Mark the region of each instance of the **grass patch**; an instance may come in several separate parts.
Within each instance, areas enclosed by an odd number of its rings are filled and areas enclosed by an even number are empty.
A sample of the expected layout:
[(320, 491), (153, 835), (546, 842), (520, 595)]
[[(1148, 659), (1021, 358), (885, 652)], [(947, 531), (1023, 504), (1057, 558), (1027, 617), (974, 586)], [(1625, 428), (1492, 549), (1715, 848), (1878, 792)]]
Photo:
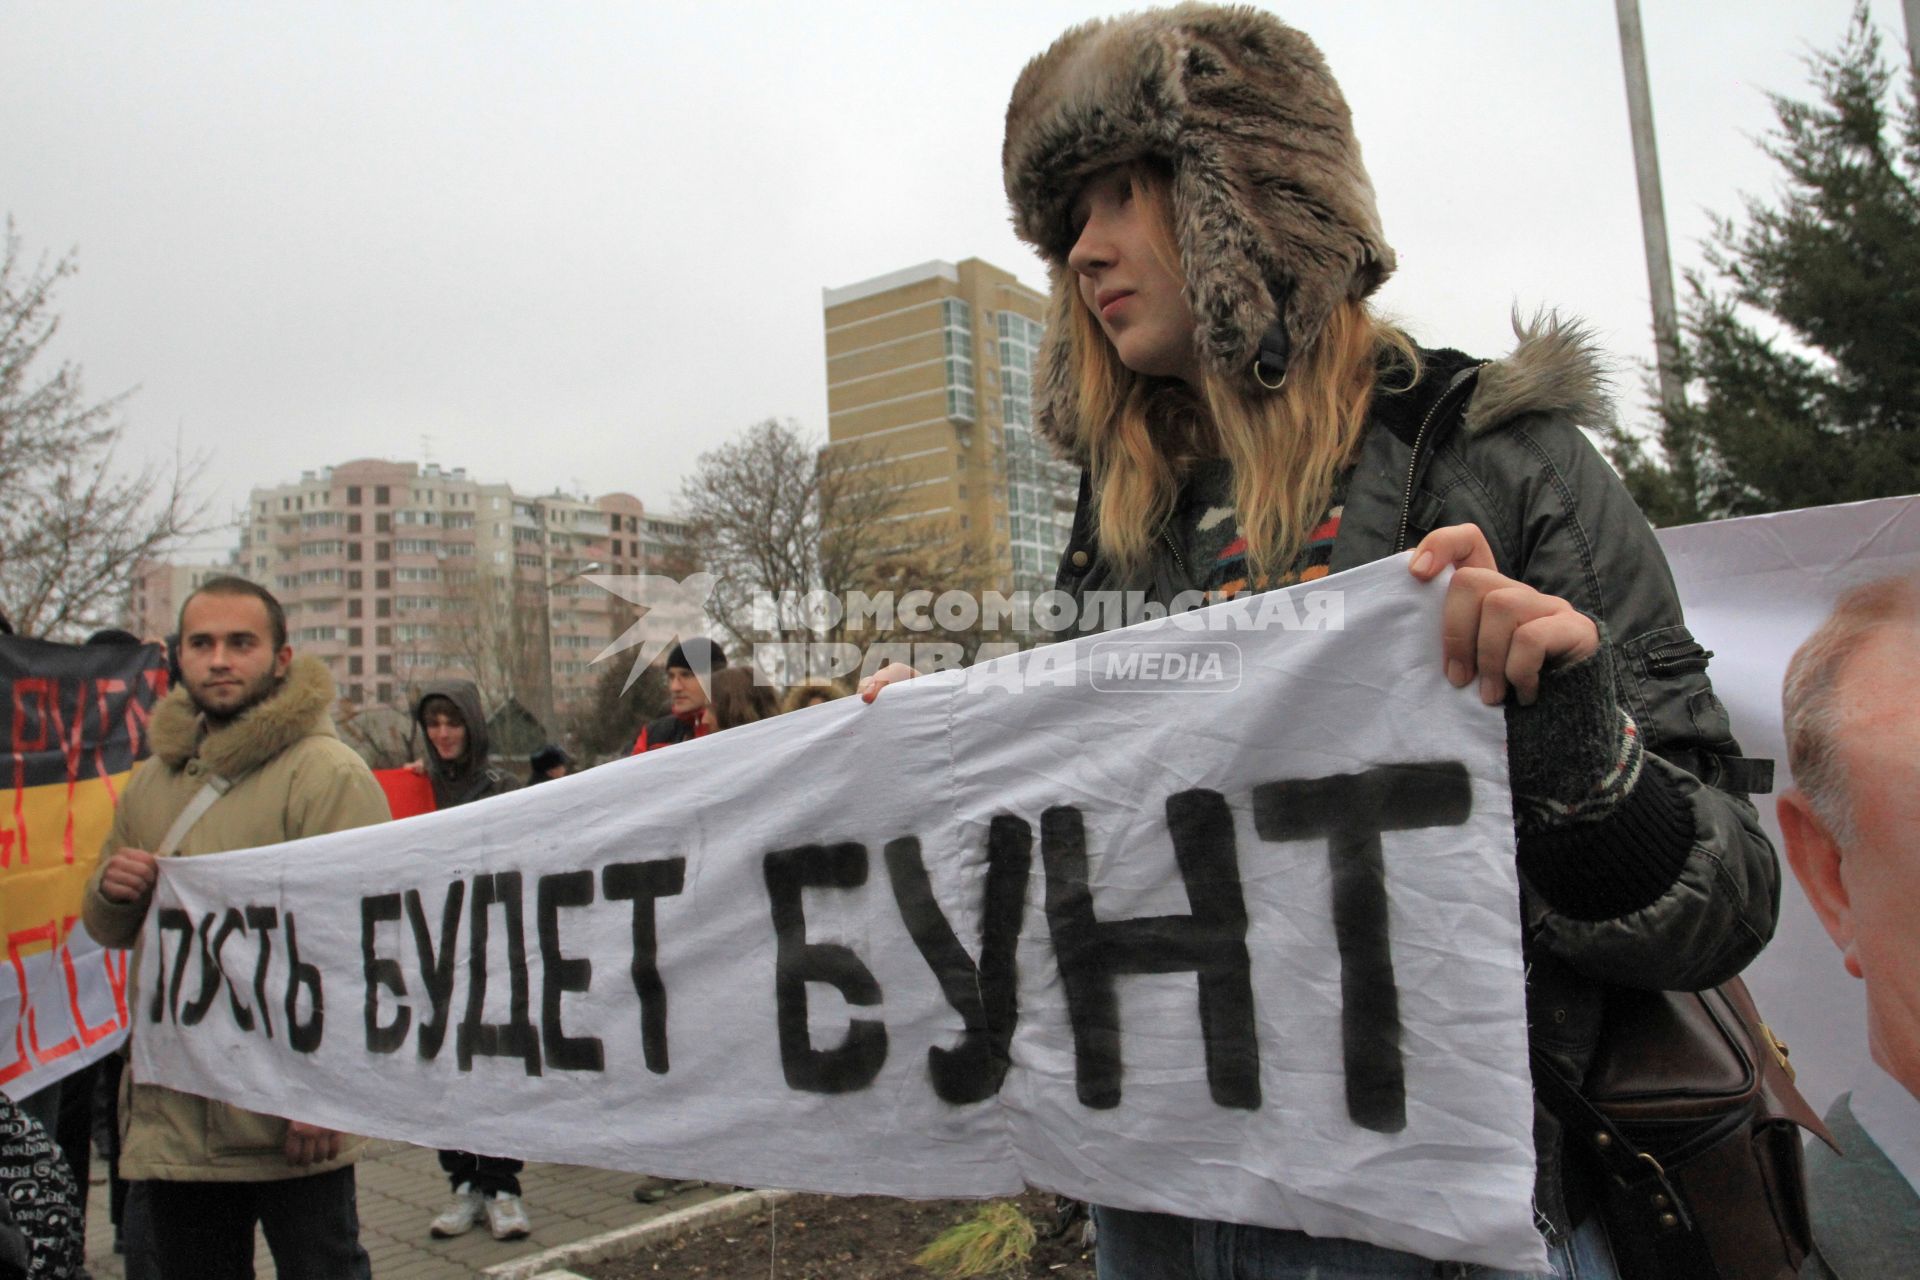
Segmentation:
[(945, 1231), (915, 1257), (915, 1263), (949, 1280), (1006, 1275), (1024, 1267), (1031, 1255), (1036, 1239), (1036, 1228), (1019, 1207), (1009, 1202), (995, 1201), (981, 1208), (972, 1218)]

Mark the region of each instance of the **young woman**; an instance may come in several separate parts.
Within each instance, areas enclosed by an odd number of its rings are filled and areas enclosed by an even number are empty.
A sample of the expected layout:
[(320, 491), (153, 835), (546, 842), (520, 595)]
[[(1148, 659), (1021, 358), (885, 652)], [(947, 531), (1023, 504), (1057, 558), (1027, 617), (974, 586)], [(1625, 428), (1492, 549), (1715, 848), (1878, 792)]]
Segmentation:
[[(1597, 1042), (1605, 983), (1660, 989), (1705, 988), (1736, 974), (1771, 936), (1779, 883), (1773, 853), (1739, 787), (1750, 775), (1705, 676), (1706, 654), (1686, 630), (1664, 561), (1646, 521), (1577, 428), (1605, 412), (1593, 356), (1579, 330), (1547, 323), (1525, 331), (1512, 357), (1486, 365), (1450, 350), (1424, 350), (1374, 316), (1365, 301), (1394, 268), (1342, 94), (1310, 39), (1260, 11), (1189, 4), (1075, 27), (1023, 71), (1009, 107), (1002, 165), (1016, 229), (1051, 265), (1052, 309), (1034, 386), (1038, 429), (1083, 471), (1080, 506), (1056, 585), (1074, 596), (1124, 589), (1166, 605), (1193, 591), (1215, 600), (1307, 580), (1413, 548), (1410, 572), (1425, 581), (1453, 567), (1434, 659), (1448, 679), (1507, 709), (1533, 1041), (1572, 1079), (1582, 1079)], [(1194, 1277), (1423, 1277), (1457, 1274), (1451, 1265), (1353, 1241), (1096, 1207), (1102, 1280)], [(1536, 1103), (1537, 1208), (1557, 1275), (1614, 1275), (1585, 1169), (1569, 1166), (1557, 1122)], [(868, 678), (862, 697), (913, 673), (896, 665)]]

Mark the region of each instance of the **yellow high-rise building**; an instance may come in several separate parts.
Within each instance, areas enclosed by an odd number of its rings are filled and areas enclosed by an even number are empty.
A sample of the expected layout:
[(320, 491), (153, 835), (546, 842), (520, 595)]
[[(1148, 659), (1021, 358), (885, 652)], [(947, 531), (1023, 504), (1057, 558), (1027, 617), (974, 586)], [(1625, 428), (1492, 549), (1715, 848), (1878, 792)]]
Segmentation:
[(1070, 531), (1078, 474), (1056, 460), (1033, 433), (1031, 382), (1042, 333), (1047, 296), (988, 263), (971, 258), (955, 264), (937, 260), (839, 288), (823, 289), (830, 442), (860, 442), (894, 464), (907, 487), (895, 518), (940, 521), (990, 550), (1007, 586), (1029, 589), (1048, 588)]

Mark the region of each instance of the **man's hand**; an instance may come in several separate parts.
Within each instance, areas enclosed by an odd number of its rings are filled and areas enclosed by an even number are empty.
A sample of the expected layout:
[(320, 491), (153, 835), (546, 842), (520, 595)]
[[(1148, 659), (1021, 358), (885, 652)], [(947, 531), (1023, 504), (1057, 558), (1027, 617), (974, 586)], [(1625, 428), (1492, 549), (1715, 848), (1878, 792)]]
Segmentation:
[(341, 1136), (337, 1131), (297, 1121), (289, 1121), (285, 1149), (286, 1158), (290, 1164), (299, 1167), (330, 1161), (339, 1155)]
[(107, 861), (100, 884), (101, 893), (110, 901), (126, 904), (136, 903), (150, 897), (157, 880), (159, 860), (150, 852), (133, 848), (122, 848)]
[(1510, 684), (1521, 705), (1532, 705), (1538, 694), (1540, 672), (1547, 666), (1579, 662), (1599, 649), (1598, 626), (1568, 602), (1500, 574), (1484, 534), (1473, 524), (1463, 524), (1434, 530), (1419, 544), (1409, 569), (1418, 580), (1429, 581), (1449, 564), (1456, 570), (1448, 588), (1443, 615), (1443, 645), (1447, 679), (1462, 688), (1478, 674), (1482, 701), (1491, 706), (1502, 701)]

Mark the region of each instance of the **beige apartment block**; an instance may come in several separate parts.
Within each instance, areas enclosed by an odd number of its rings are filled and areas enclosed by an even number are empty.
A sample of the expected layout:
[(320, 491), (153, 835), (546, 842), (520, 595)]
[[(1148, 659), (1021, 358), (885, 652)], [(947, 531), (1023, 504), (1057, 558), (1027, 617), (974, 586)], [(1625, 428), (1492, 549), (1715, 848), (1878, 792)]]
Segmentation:
[(142, 560), (136, 565), (131, 582), (123, 623), (125, 629), (144, 640), (163, 639), (176, 631), (179, 611), (188, 596), (209, 578), (240, 573), (239, 568), (230, 557), (227, 561), (210, 561), (195, 563)]
[(955, 263), (933, 261), (840, 288), (823, 289), (830, 443), (861, 442), (895, 464), (907, 488), (895, 519), (937, 521), (988, 548), (1003, 573), (1003, 585), (1032, 589), (1049, 587), (1070, 532), (1078, 473), (1054, 459), (1033, 432), (1032, 377), (1044, 326), (1046, 296), (978, 258)]
[(592, 660), (634, 620), (635, 610), (619, 597), (584, 579), (591, 574), (627, 575), (658, 571), (670, 545), (685, 535), (682, 523), (621, 492), (592, 498), (557, 493), (533, 497), (433, 464), (362, 459), (303, 473), (297, 482), (252, 490), (235, 570), (269, 588), (284, 604), (295, 649), (326, 662), (339, 686), (345, 720), (363, 719), (380, 710), (404, 713), (428, 679), (475, 679), (490, 714), (511, 698), (557, 736), (569, 714), (587, 703), (600, 670)]

